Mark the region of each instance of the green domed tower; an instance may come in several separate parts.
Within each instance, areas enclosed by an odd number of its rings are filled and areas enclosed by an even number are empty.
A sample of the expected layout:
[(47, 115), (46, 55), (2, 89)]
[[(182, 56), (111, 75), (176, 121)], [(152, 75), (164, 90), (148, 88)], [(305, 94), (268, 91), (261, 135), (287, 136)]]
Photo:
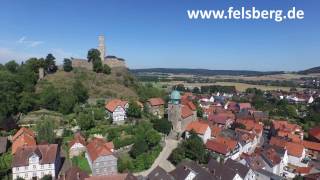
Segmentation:
[(176, 90), (175, 90), (171, 92), (170, 99), (170, 103), (173, 104), (180, 104), (181, 99), (180, 92)]

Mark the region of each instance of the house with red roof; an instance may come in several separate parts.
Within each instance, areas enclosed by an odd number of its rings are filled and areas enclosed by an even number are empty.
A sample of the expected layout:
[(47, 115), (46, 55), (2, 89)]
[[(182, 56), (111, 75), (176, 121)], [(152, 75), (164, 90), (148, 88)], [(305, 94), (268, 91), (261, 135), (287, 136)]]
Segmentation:
[(28, 146), (18, 147), (18, 148), (13, 156), (12, 165), (12, 175), (14, 180), (20, 177), (27, 180), (37, 179), (41, 179), (44, 175), (51, 175), (54, 180), (57, 176), (61, 165), (61, 161), (59, 148), (57, 144), (50, 144), (48, 145), (42, 145)]
[(113, 122), (113, 123), (120, 124), (124, 123), (125, 119), (127, 118), (126, 113), (126, 111), (129, 106), (128, 101), (124, 101), (119, 99), (113, 99), (113, 100), (106, 102), (105, 107), (107, 114), (112, 118)]
[(74, 138), (69, 143), (69, 154), (70, 158), (75, 157), (73, 156), (78, 156), (85, 152), (86, 150), (86, 141), (84, 137), (82, 136), (80, 132), (76, 132), (78, 133), (75, 133)]
[(234, 114), (230, 113), (220, 112), (222, 113), (213, 113), (208, 116), (208, 121), (212, 122), (212, 123), (216, 124), (221, 127), (226, 128), (230, 128), (232, 124), (233, 123), (235, 118)]
[(285, 148), (288, 152), (288, 163), (289, 163), (295, 166), (302, 167), (307, 167), (308, 165), (307, 163), (303, 162), (306, 156), (306, 150), (303, 145), (303, 144), (291, 142), (286, 142)]
[(295, 138), (294, 135), (302, 140), (303, 138), (303, 132), (302, 127), (296, 124), (291, 123), (286, 120), (273, 120), (272, 122), (271, 131), (276, 132), (277, 135), (280, 136), (285, 137), (289, 137), (289, 134), (291, 134), (290, 138)]
[(19, 147), (34, 146), (36, 145), (35, 135), (33, 131), (27, 128), (23, 127), (18, 130), (18, 131), (12, 138), (12, 154), (16, 154), (15, 153)]
[(320, 154), (320, 143), (318, 143), (316, 142), (303, 140), (302, 143), (303, 145), (306, 150), (306, 154), (312, 158), (313, 159), (318, 159), (318, 158)]
[(204, 121), (197, 120), (199, 121), (194, 121), (189, 123), (186, 128), (186, 137), (188, 138), (190, 136), (190, 132), (193, 131), (195, 133), (202, 139), (203, 143), (206, 143), (209, 138), (210, 140), (211, 136), (211, 129), (209, 125), (209, 124)]
[(218, 138), (208, 140), (205, 145), (208, 150), (212, 152), (222, 156), (226, 159), (230, 158), (234, 160), (240, 157), (240, 147), (237, 141), (234, 140), (228, 137), (219, 136)]
[(238, 103), (237, 106), (239, 111), (248, 110), (252, 108), (252, 107), (250, 103)]
[(160, 119), (164, 117), (164, 105), (165, 103), (163, 99), (161, 98), (151, 98), (147, 100), (146, 105), (147, 109), (150, 114), (152, 114)]
[(320, 142), (320, 126), (312, 128), (308, 131), (309, 136), (309, 140), (310, 139), (313, 141)]
[(85, 155), (88, 162), (92, 171), (92, 175), (96, 176), (109, 175), (116, 174), (117, 172), (117, 158), (114, 154), (114, 146), (112, 142), (108, 142), (103, 139), (99, 138), (94, 138), (88, 143), (86, 153)]

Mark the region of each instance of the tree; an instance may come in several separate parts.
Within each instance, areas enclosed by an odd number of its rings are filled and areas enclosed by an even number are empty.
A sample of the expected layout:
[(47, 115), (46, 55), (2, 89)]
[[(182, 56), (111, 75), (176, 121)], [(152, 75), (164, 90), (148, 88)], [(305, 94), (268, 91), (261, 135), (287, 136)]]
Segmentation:
[(52, 73), (56, 72), (58, 68), (57, 67), (55, 63), (55, 58), (52, 54), (48, 54), (46, 58), (45, 59), (44, 67), (47, 73)]
[(36, 127), (37, 135), (38, 133), (37, 139), (38, 143), (43, 143), (43, 142), (51, 144), (54, 143), (55, 139), (55, 135), (54, 131), (55, 127), (54, 122), (52, 119), (44, 118), (42, 117), (40, 121), (37, 122)]
[(64, 60), (63, 67), (64, 71), (69, 72), (73, 70), (72, 63), (72, 61), (70, 59), (66, 58)]
[(70, 92), (65, 90), (65, 91), (60, 92), (59, 97), (59, 104), (58, 111), (62, 113), (63, 114), (68, 114), (72, 112), (74, 107), (77, 102), (77, 98), (74, 94)]
[(13, 60), (8, 62), (5, 64), (6, 69), (12, 73), (16, 73), (18, 71), (19, 65)]
[(93, 108), (94, 119), (97, 120), (104, 120), (105, 116), (106, 112), (105, 114), (105, 109), (103, 108)]
[(103, 71), (101, 71), (105, 74), (111, 74), (111, 68), (106, 64), (104, 64), (103, 67)]
[(146, 135), (146, 139), (145, 139), (149, 146), (149, 147), (153, 147), (159, 143), (161, 139), (161, 137), (158, 133), (158, 132), (152, 129), (148, 131), (147, 130), (145, 137)]
[(185, 150), (183, 148), (179, 148), (179, 147), (175, 149), (174, 149), (171, 154), (169, 158), (170, 161), (175, 165), (179, 164), (181, 161), (185, 159)]
[(93, 121), (92, 115), (87, 114), (83, 112), (80, 112), (77, 118), (78, 125), (80, 126), (81, 130), (88, 130), (92, 128), (92, 126), (93, 128), (95, 124), (94, 123), (94, 119)]
[(135, 142), (131, 149), (129, 153), (133, 158), (135, 158), (139, 156), (141, 154), (147, 151), (148, 149), (148, 145), (144, 139), (141, 139), (137, 140), (136, 144)]
[(128, 117), (140, 118), (141, 116), (141, 108), (136, 101), (130, 100), (129, 102), (129, 106), (127, 110), (127, 113)]
[(185, 141), (182, 144), (182, 145), (185, 150), (185, 154), (186, 158), (199, 162), (205, 162), (206, 160), (206, 155), (207, 155), (205, 150), (203, 144), (202, 140), (195, 134), (191, 134), (189, 138)]
[(51, 175), (46, 175), (42, 177), (41, 180), (52, 180), (53, 179)]
[(88, 62), (92, 62), (93, 66), (93, 71), (98, 73), (103, 71), (103, 67), (102, 62), (100, 57), (100, 53), (99, 50), (95, 49), (90, 49), (88, 52), (87, 56)]
[(159, 132), (167, 135), (170, 133), (172, 127), (172, 123), (166, 119), (155, 119), (151, 122), (153, 122), (153, 128)]
[(196, 111), (197, 109), (197, 117), (203, 117), (203, 109), (199, 106), (198, 105)]
[(89, 96), (88, 93), (88, 91), (84, 86), (78, 79), (73, 85), (73, 93), (77, 99), (77, 102), (80, 103), (85, 103)]
[(45, 108), (51, 110), (58, 110), (59, 104), (59, 94), (58, 89), (57, 89), (51, 84), (47, 85), (49, 86), (44, 87), (44, 88), (39, 95), (40, 99), (40, 105)]
[(20, 95), (20, 102), (18, 108), (20, 112), (26, 113), (32, 110), (36, 103), (35, 95), (33, 93), (27, 92), (22, 92)]
[(200, 93), (200, 89), (198, 87), (194, 87), (192, 92), (195, 94), (199, 94)]

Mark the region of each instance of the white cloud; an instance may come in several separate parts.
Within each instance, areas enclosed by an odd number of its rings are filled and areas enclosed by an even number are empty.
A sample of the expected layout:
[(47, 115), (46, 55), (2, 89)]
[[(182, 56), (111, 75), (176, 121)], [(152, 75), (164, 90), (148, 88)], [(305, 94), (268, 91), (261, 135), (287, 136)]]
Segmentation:
[(34, 57), (40, 57), (40, 55), (34, 54), (30, 54), (17, 51), (13, 50), (14, 49), (4, 48), (0, 47), (0, 63), (4, 63), (11, 60), (16, 60), (18, 62), (25, 61), (29, 58)]
[(22, 36), (17, 42), (17, 43), (27, 45), (25, 46), (31, 47), (35, 47), (44, 43), (45, 42), (41, 41), (28, 40), (26, 36)]

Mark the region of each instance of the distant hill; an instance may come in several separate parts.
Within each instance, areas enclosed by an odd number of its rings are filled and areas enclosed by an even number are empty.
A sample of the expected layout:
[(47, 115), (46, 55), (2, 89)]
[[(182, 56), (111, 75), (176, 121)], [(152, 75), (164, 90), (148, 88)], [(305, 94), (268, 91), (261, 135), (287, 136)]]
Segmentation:
[(320, 66), (311, 68), (301, 71), (297, 72), (300, 74), (309, 74), (316, 73), (320, 73)]
[(152, 68), (148, 69), (137, 69), (129, 70), (135, 74), (152, 73), (165, 73), (170, 74), (168, 73), (175, 74), (181, 74), (200, 75), (208, 76), (219, 75), (230, 75), (237, 76), (241, 75), (248, 76), (261, 76), (265, 75), (282, 74), (285, 72), (283, 71), (268, 71), (264, 72), (260, 71), (238, 70), (219, 70), (199, 69), (195, 69), (177, 68)]
[(89, 90), (89, 94), (90, 98), (98, 98), (119, 97), (117, 98), (126, 97), (137, 97), (135, 90), (129, 84), (136, 80), (127, 69), (119, 67), (120, 68), (112, 68), (112, 74), (108, 75), (100, 73), (96, 73), (85, 69), (77, 68), (70, 72), (65, 72), (61, 70), (57, 71), (56, 73), (45, 76), (44, 80), (41, 80), (37, 85), (38, 90), (42, 88), (47, 82), (52, 83), (55, 87), (60, 88), (67, 88), (71, 87), (72, 83), (77, 80), (77, 79), (81, 81), (84, 86)]

